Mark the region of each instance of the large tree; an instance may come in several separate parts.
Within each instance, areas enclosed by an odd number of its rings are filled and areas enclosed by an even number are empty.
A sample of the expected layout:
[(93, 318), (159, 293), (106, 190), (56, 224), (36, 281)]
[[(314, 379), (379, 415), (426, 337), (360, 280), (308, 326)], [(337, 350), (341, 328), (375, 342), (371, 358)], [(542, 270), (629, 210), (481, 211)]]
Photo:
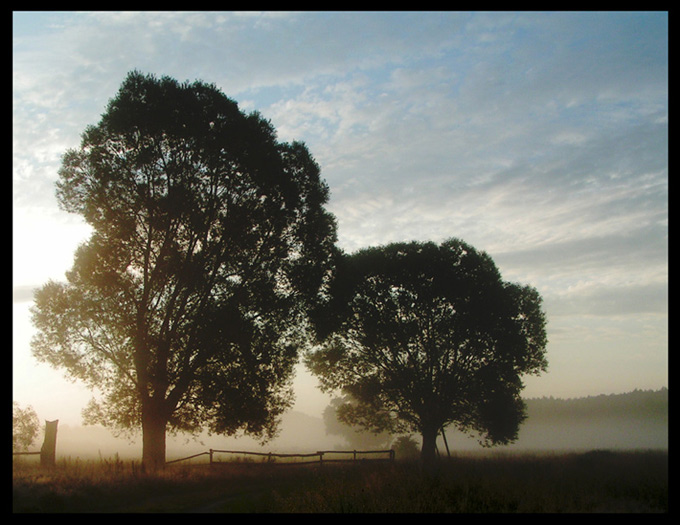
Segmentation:
[(464, 431), (478, 434), (482, 443), (488, 445), (508, 443), (516, 439), (519, 425), (525, 416), (525, 407), (520, 395), (523, 374), (537, 374), (547, 368), (545, 322), (539, 294), (531, 287), (505, 282), (490, 257), (459, 240), (453, 239), (440, 244), (412, 242), (365, 249), (343, 258), (331, 291), (331, 307), (320, 315), (326, 326), (319, 325), (328, 342), (307, 356), (308, 367), (320, 378), (322, 390), (341, 391), (358, 401), (339, 411), (344, 421), (377, 431), (418, 432), (422, 435), (422, 459), (428, 462), (434, 458), (436, 437), (443, 428), (453, 424)]
[(86, 128), (79, 148), (65, 153), (57, 185), (57, 199), (64, 210), (82, 215), (92, 228), (91, 237), (78, 248), (66, 282), (48, 282), (36, 293), (33, 320), (38, 332), (32, 343), (34, 355), (98, 390), (101, 395), (84, 410), (85, 421), (123, 429), (142, 427), (144, 464), (154, 468), (164, 464), (166, 430), (231, 434), (241, 431), (265, 439), (274, 436), (279, 416), (291, 403), (291, 378), (300, 347), (306, 342), (307, 311), (321, 299), (332, 262), (335, 238), (335, 219), (324, 210), (329, 190), (320, 177), (320, 170), (303, 143), (278, 143), (273, 127), (257, 113), (245, 114), (216, 87), (199, 81), (188, 83), (131, 72), (97, 125)]

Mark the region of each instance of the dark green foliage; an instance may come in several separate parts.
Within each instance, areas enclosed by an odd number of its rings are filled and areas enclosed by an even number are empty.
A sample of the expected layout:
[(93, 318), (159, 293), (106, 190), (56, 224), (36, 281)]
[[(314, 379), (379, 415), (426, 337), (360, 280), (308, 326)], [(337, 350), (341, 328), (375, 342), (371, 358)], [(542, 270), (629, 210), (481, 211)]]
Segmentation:
[(592, 396), (573, 399), (559, 399), (550, 397), (536, 398), (525, 400), (531, 409), (532, 417), (542, 421), (549, 421), (554, 419), (573, 420), (585, 418), (591, 420), (619, 417), (628, 419), (661, 418), (668, 418), (668, 388), (663, 388), (657, 391), (649, 390), (636, 390), (622, 394), (617, 394)]
[(360, 402), (340, 412), (345, 421), (378, 431), (406, 432), (417, 431), (423, 435), (423, 452), (433, 456), (436, 435), (446, 426), (454, 425), (465, 431), (481, 434), (484, 444), (508, 443), (516, 439), (519, 426), (525, 416), (525, 408), (520, 396), (522, 374), (538, 374), (547, 367), (545, 355), (546, 335), (540, 295), (533, 288), (504, 282), (490, 257), (459, 240), (453, 239), (438, 245), (431, 243), (399, 243), (362, 250), (339, 261), (328, 310), (319, 324), (322, 336), (327, 338), (326, 346), (308, 358), (308, 363), (327, 391), (339, 389)]
[(33, 319), (39, 333), (33, 342), (34, 355), (101, 391), (104, 400), (87, 408), (88, 421), (126, 428), (142, 425), (164, 434), (166, 422), (171, 430), (193, 431), (204, 428), (229, 435), (239, 429), (265, 437), (274, 435), (277, 417), (291, 404), (290, 377), (299, 350), (307, 338), (306, 312), (321, 300), (331, 266), (335, 239), (335, 219), (323, 209), (329, 191), (320, 178), (319, 169), (303, 143), (278, 143), (273, 127), (256, 113), (245, 114), (215, 87), (201, 82), (185, 83), (131, 72), (97, 125), (85, 130), (80, 149), (65, 153), (57, 187), (58, 202), (65, 210), (82, 215), (93, 229), (90, 239), (79, 247), (66, 283), (48, 283), (37, 293)]

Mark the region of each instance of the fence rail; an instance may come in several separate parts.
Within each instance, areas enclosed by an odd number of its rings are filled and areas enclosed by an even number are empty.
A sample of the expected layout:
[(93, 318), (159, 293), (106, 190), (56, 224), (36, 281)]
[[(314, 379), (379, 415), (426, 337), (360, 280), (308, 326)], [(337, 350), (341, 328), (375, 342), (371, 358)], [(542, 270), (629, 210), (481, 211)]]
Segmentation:
[[(166, 465), (172, 464), (202, 456), (209, 455), (209, 465), (223, 463), (215, 460), (215, 454), (224, 454), (254, 456), (258, 456), (267, 459), (267, 464), (278, 465), (296, 465), (333, 463), (344, 462), (369, 461), (394, 461), (395, 457), (394, 450), (377, 450), (361, 451), (357, 450), (345, 451), (330, 450), (311, 453), (285, 453), (257, 452), (234, 450), (230, 450), (210, 449), (209, 451), (196, 454), (186, 457), (167, 461)], [(287, 459), (298, 458), (302, 461), (289, 461), (277, 462), (278, 458)], [(344, 455), (351, 455), (351, 458), (336, 458), (327, 456)], [(379, 454), (387, 455), (387, 457), (372, 458), (366, 456)]]

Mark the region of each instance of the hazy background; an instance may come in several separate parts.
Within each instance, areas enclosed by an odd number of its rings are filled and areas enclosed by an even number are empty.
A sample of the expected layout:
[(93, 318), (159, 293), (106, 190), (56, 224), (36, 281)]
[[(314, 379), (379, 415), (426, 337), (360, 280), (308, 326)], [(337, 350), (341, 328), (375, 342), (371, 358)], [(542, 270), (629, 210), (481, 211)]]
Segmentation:
[[(668, 390), (661, 389), (657, 391), (635, 391), (624, 394), (604, 395), (573, 399), (536, 398), (527, 400), (528, 419), (521, 425), (518, 440), (512, 445), (482, 448), (476, 436), (468, 436), (453, 428), (446, 429), (447, 443), (439, 436), (436, 444), (440, 455), (447, 455), (447, 444), (451, 455), (470, 453), (488, 454), (522, 452), (566, 452), (602, 449), (613, 450), (668, 450)], [(213, 449), (257, 452), (308, 453), (320, 450), (386, 450), (395, 438), (371, 442), (348, 439), (352, 431), (342, 433), (335, 425), (329, 427), (324, 419), (296, 411), (289, 411), (283, 418), (279, 434), (274, 440), (263, 444), (245, 436), (227, 437), (202, 435), (192, 439), (187, 436), (168, 436), (167, 449), (168, 460), (183, 458)], [(93, 459), (130, 458), (139, 460), (141, 456), (141, 435), (114, 438), (108, 430), (101, 427), (85, 427), (59, 424), (57, 439), (57, 456), (67, 458)], [(224, 461), (238, 456), (219, 454), (214, 459)], [(206, 462), (208, 457), (203, 456), (190, 460), (196, 462)], [(413, 439), (420, 445), (420, 436), (412, 435)], [(28, 457), (26, 461), (38, 461), (38, 457)], [(34, 449), (38, 449), (43, 435)]]
[[(282, 141), (304, 140), (320, 166), (331, 192), (329, 207), (338, 219), (340, 246), (346, 250), (404, 240), (434, 240), (456, 236), (491, 254), (506, 280), (534, 285), (544, 297), (548, 321), (548, 374), (526, 380), (525, 396), (571, 398), (668, 386), (668, 14), (632, 12), (373, 12), (13, 12), (13, 399), (23, 406), (32, 405), (41, 419), (59, 419), (62, 425), (77, 426), (90, 393), (64, 380), (61, 373), (35, 361), (30, 354), (32, 290), (50, 279), (63, 280), (76, 247), (89, 233), (81, 218), (58, 211), (53, 189), (63, 151), (78, 146), (83, 128), (96, 122), (130, 70), (214, 83), (246, 111), (257, 110), (274, 124)], [(300, 368), (295, 410), (318, 419), (329, 399), (315, 389), (316, 381)]]

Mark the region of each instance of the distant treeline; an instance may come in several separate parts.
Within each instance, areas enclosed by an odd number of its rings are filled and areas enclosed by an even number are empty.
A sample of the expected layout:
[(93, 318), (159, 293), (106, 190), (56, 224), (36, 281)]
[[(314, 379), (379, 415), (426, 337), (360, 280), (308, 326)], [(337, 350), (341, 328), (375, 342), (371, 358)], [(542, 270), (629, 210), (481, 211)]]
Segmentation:
[[(639, 390), (623, 394), (599, 395), (581, 398), (561, 399), (550, 397), (524, 399), (527, 406), (527, 419), (521, 424), (518, 440), (505, 448), (509, 450), (581, 450), (610, 449), (615, 450), (668, 449), (668, 388), (663, 388), (657, 391)], [(480, 450), (477, 440), (449, 427), (446, 432), (451, 450)]]
[(600, 418), (653, 419), (668, 419), (668, 388), (663, 388), (657, 391), (651, 390), (635, 390), (629, 393), (591, 396), (582, 398), (562, 399), (547, 397), (526, 399), (528, 417), (533, 420), (573, 419), (588, 418)]

